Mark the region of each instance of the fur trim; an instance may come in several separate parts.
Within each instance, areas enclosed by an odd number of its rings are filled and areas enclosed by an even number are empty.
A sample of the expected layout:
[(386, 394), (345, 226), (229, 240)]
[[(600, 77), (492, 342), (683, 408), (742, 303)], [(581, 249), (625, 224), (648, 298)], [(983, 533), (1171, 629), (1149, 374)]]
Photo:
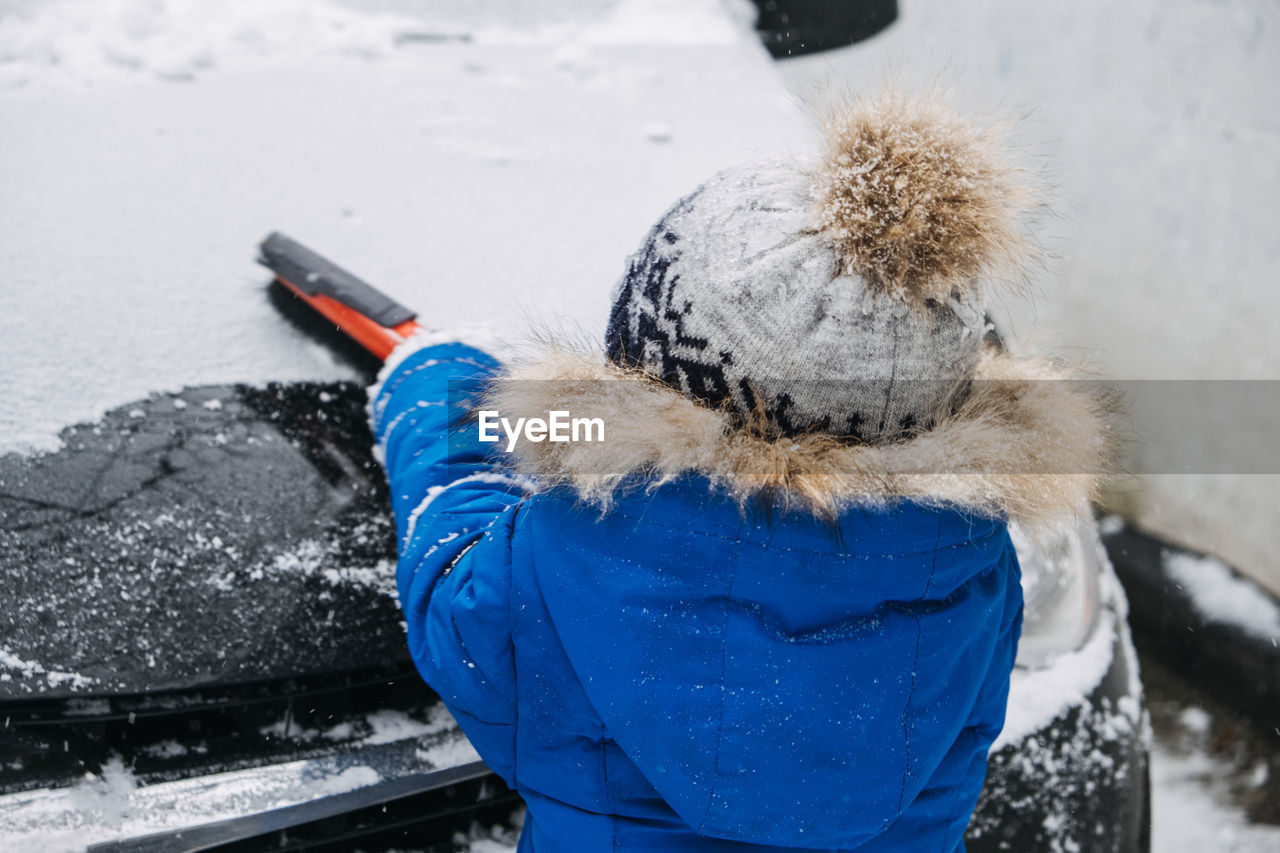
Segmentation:
[(842, 260), (844, 272), (856, 274), (873, 286), (918, 303), (927, 299), (946, 300), (953, 290), (971, 288), (982, 275), (1015, 282), (1035, 246), (1019, 219), (1033, 207), (1033, 194), (1024, 182), (1027, 173), (1010, 165), (1002, 154), (998, 131), (961, 118), (936, 99), (911, 98), (892, 90), (874, 100), (854, 101), (827, 119), (828, 151), (816, 181), (817, 225), (831, 240)]
[(989, 349), (979, 366), (972, 391), (958, 409), (942, 417), (934, 427), (900, 443), (851, 445), (821, 433), (792, 438), (767, 438), (734, 425), (730, 415), (695, 402), (644, 373), (615, 366), (597, 357), (558, 351), (537, 362), (510, 370), (486, 392), (482, 408), (498, 410), (503, 417), (547, 417), (550, 410), (566, 410), (574, 417), (601, 417), (607, 426), (604, 442), (518, 442), (513, 450), (518, 470), (545, 488), (568, 483), (585, 500), (607, 508), (624, 478), (640, 473), (653, 488), (686, 472), (701, 472), (740, 501), (766, 494), (830, 518), (850, 504), (875, 504), (903, 497), (929, 504), (960, 506), (983, 515), (1008, 517), (1033, 530), (1055, 525), (1086, 509), (1113, 457), (1106, 427), (1107, 402), (1067, 381), (1068, 375), (1044, 361), (1016, 359)]

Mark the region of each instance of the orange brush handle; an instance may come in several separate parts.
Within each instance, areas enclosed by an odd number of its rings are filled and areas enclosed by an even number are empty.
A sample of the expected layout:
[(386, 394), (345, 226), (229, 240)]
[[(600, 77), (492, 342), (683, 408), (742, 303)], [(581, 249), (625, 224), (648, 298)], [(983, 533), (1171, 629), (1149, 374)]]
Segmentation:
[(396, 346), (420, 329), (415, 320), (408, 320), (392, 327), (383, 326), (361, 313), (323, 294), (311, 296), (283, 277), (277, 276), (277, 280), (315, 310), (330, 320), (342, 331), (379, 359), (385, 361)]

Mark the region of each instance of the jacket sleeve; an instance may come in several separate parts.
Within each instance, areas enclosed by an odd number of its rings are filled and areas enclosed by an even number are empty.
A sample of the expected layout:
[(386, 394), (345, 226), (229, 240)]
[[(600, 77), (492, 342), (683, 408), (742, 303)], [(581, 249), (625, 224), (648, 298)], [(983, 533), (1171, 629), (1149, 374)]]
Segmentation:
[(477, 394), (499, 363), (481, 350), (459, 343), (444, 343), (393, 354), (380, 384), (371, 390), (371, 423), (388, 475), (398, 538), (397, 584), (412, 658), (425, 680), (439, 693), (485, 761), (510, 784), (514, 784), (515, 678), (509, 619), (512, 526), (523, 491), (520, 481), (489, 451), (498, 445), (480, 442), (476, 422), (467, 416)]

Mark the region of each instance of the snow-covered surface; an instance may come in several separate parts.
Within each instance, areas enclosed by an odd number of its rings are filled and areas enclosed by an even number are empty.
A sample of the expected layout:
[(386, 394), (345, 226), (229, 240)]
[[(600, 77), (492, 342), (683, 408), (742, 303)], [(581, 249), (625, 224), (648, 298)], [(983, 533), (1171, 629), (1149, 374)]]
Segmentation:
[(93, 686), (94, 680), (82, 674), (50, 669), (38, 662), (24, 659), (0, 646), (0, 681), (9, 681), (15, 678), (26, 680), (41, 678), (53, 687), (69, 685), (77, 689)]
[(674, 200), (726, 165), (807, 144), (808, 127), (754, 36), (715, 0), (570, 4), (384, 2), (360, 7), (308, 0), (201, 2), (197, 0), (0, 0), (0, 263), (4, 308), (0, 315), (0, 452), (55, 448), (59, 428), (158, 390), (215, 382), (349, 378), (347, 370), (277, 317), (262, 293), (268, 274), (254, 263), (255, 245), (274, 228), (293, 235), (413, 306), (430, 327), (481, 322), (518, 336), (532, 319), (565, 317), (594, 337), (603, 327), (610, 289), (650, 225)]
[[(144, 786), (118, 758), (108, 763), (101, 775), (87, 776), (80, 784), (66, 789), (29, 791), (0, 797), (0, 845), (3, 849), (57, 853), (82, 850), (94, 843), (238, 817), (255, 812), (284, 807), (374, 784), (384, 778), (375, 767), (337, 757), (303, 760)], [(425, 722), (395, 711), (374, 712), (360, 722), (358, 736), (350, 740), (351, 747), (372, 747), (404, 743), (406, 748), (395, 753), (409, 756), (411, 767), (395, 769), (404, 773), (454, 766), (479, 759), (443, 706), (436, 706)], [(346, 731), (291, 732), (290, 737), (346, 739), (353, 735), (349, 725)], [(270, 737), (284, 732), (264, 731)], [(174, 742), (168, 749), (183, 749)]]
[(455, 834), (452, 840), (456, 853), (509, 853), (517, 848), (520, 829), (523, 822), (524, 813), (522, 809), (513, 815), (509, 826), (473, 826), (467, 834)]
[[(397, 595), (394, 560), (388, 559), (381, 560), (375, 565), (345, 565), (340, 559), (336, 559), (330, 543), (310, 540), (293, 549), (277, 555), (270, 563), (249, 569), (250, 579), (259, 580), (273, 573), (294, 573), (306, 576), (318, 576), (337, 589), (353, 586), (367, 587), (394, 599)], [(229, 570), (226, 574), (210, 576), (207, 581), (210, 585), (229, 584), (236, 574)]]
[[(360, 744), (381, 744), (446, 731), (454, 724), (442, 705), (437, 707), (428, 722), (418, 721), (402, 711), (394, 709), (384, 709), (367, 714), (358, 723), (367, 733), (354, 742)], [(345, 721), (323, 729), (308, 729), (289, 724), (288, 720), (282, 720), (274, 724), (260, 728), (260, 733), (265, 736), (278, 738), (285, 737), (305, 742), (316, 740), (349, 741), (357, 727), (350, 721)]]
[[(1189, 706), (1177, 717), (1181, 731), (1170, 732), (1156, 740), (1151, 757), (1151, 772), (1154, 789), (1152, 850), (1161, 853), (1199, 853), (1204, 850), (1225, 853), (1272, 853), (1280, 848), (1280, 827), (1251, 823), (1234, 800), (1226, 782), (1235, 773), (1229, 761), (1213, 752), (1209, 746), (1212, 717), (1201, 708)], [(1245, 784), (1256, 792), (1268, 782), (1268, 765), (1261, 760), (1253, 768)]]
[[(473, 824), (467, 832), (456, 833), (451, 840), (454, 853), (511, 853), (517, 849), (520, 832), (525, 815), (525, 808), (521, 807), (514, 811), (506, 823), (494, 825)], [(410, 848), (396, 848), (386, 853), (421, 853), (421, 851)]]
[(1170, 577), (1189, 594), (1194, 607), (1207, 620), (1236, 626), (1267, 643), (1280, 644), (1280, 605), (1254, 583), (1247, 579), (1235, 576), (1226, 565), (1216, 558), (1199, 556), (1183, 552), (1165, 552), (1165, 567)]
[(1050, 723), (1071, 707), (1084, 703), (1088, 695), (1100, 682), (1113, 660), (1113, 649), (1115, 614), (1108, 610), (1104, 612), (1093, 635), (1079, 650), (1061, 655), (1047, 668), (1033, 670), (1015, 669), (1011, 681), (1009, 703), (1004, 727), (992, 749), (998, 749), (1008, 744), (1017, 743)]
[(1158, 742), (1151, 756), (1151, 770), (1154, 789), (1152, 850), (1162, 853), (1201, 853), (1206, 850), (1221, 853), (1273, 853), (1280, 848), (1280, 827), (1251, 823), (1237, 806), (1227, 802), (1217, 787), (1214, 777), (1219, 770), (1218, 764), (1211, 756), (1201, 752), (1181, 754)]
[(381, 779), (374, 769), (364, 766), (349, 767), (322, 775), (308, 774), (308, 763), (302, 762), (177, 782), (141, 787), (132, 774), (119, 760), (109, 763), (101, 776), (88, 777), (78, 786), (53, 792), (41, 791), (11, 795), (0, 800), (0, 836), (15, 849), (54, 851), (84, 850), (87, 845), (114, 838), (127, 837), (231, 818), (261, 810), (282, 807), (372, 784)]
[[(1275, 285), (1280, 252), (1280, 115), (1272, 82), (1280, 78), (1280, 4), (1250, 0), (1147, 0), (1047, 3), (995, 0), (979, 3), (914, 0), (899, 4), (900, 19), (879, 36), (851, 48), (780, 62), (781, 73), (797, 96), (820, 99), (822, 89), (863, 91), (895, 76), (909, 85), (937, 83), (952, 87), (961, 103), (1019, 119), (1014, 141), (1047, 168), (1055, 216), (1042, 231), (1055, 257), (1035, 280), (1035, 304), (1019, 302), (996, 317), (1028, 345), (1045, 343), (1098, 366), (1104, 375), (1122, 379), (1280, 379), (1280, 288)], [(1223, 558), (1280, 593), (1280, 526), (1276, 522), (1280, 475), (1179, 474), (1126, 479), (1118, 485), (1113, 504), (1151, 529)], [(1157, 456), (1177, 452), (1179, 430), (1142, 411), (1135, 420)], [(1143, 455), (1145, 443), (1135, 442), (1127, 450)]]

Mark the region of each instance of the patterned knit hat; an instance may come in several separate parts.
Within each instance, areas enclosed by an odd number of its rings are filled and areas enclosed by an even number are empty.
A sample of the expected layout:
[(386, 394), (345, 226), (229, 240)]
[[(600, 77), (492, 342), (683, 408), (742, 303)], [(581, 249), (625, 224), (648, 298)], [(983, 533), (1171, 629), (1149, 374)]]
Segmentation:
[(994, 132), (956, 116), (939, 103), (891, 94), (849, 106), (829, 121), (826, 159), (815, 171), (773, 161), (722, 171), (679, 202), (654, 227), (617, 287), (606, 334), (606, 352), (613, 363), (646, 371), (692, 397), (772, 434), (796, 435), (813, 430), (869, 442), (893, 441), (928, 427), (962, 400), (981, 352), (989, 283), (1015, 278), (1031, 244), (1019, 222), (1031, 199), (1016, 170), (1001, 159)]

